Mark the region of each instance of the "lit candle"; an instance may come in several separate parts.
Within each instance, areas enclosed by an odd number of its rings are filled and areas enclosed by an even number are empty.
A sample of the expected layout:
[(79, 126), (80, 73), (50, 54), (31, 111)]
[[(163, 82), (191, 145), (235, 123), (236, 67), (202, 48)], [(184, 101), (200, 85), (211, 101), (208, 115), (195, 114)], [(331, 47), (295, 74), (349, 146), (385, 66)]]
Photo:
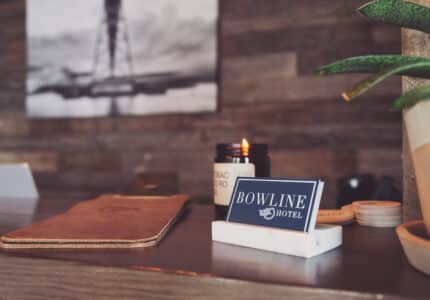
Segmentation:
[(246, 162), (248, 163), (249, 161), (249, 150), (250, 146), (247, 140), (246, 139), (242, 139), (241, 148), (241, 154), (245, 161)]
[(242, 139), (241, 145), (237, 143), (229, 144), (216, 144), (216, 156), (214, 166), (214, 199), (216, 219), (225, 219), (234, 185), (237, 177), (266, 177), (270, 176), (270, 163), (268, 155), (268, 148), (266, 144), (249, 144), (246, 139)]

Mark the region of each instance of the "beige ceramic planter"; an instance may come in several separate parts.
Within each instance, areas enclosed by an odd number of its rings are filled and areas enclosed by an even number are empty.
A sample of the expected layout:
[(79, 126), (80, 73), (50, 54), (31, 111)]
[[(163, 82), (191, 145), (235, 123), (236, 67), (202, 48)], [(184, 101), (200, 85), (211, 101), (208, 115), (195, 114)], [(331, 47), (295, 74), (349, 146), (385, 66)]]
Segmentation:
[(408, 222), (397, 227), (396, 231), (406, 255), (408, 260), (412, 266), (425, 273), (430, 276), (430, 240), (427, 239), (426, 232), (423, 222), (420, 220)]
[(420, 201), (421, 209), (428, 234), (430, 235), (430, 101), (423, 101), (404, 112), (404, 118), (406, 126), (414, 168)]

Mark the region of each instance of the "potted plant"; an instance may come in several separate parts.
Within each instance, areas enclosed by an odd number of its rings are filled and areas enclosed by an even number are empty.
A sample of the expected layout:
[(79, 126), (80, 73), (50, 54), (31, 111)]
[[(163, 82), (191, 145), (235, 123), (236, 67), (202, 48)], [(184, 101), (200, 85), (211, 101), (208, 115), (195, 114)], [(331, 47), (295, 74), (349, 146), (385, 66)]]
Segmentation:
[[(430, 235), (430, 100), (430, 84), (417, 87), (406, 92), (394, 100), (393, 109), (404, 111), (404, 118), (410, 145), (422, 213), (428, 234)], [(430, 58), (413, 56), (391, 55), (368, 55), (347, 58), (322, 67), (317, 70), (317, 74), (326, 75), (344, 73), (372, 73), (366, 78), (341, 94), (346, 101), (351, 101), (391, 76), (398, 75), (404, 75), (422, 78), (430, 80)], [(430, 8), (402, 0), (376, 0), (361, 6), (358, 10), (363, 16), (372, 21), (394, 24), (404, 27), (430, 33)]]

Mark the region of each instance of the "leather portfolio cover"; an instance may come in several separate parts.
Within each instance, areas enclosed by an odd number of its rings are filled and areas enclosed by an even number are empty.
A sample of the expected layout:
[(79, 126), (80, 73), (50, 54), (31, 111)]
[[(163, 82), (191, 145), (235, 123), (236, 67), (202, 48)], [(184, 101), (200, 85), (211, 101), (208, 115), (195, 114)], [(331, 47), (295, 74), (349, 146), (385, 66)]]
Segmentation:
[(8, 233), (1, 237), (1, 247), (6, 248), (120, 248), (143, 247), (154, 245), (158, 242), (177, 218), (190, 197), (186, 195), (160, 196), (138, 196), (104, 195), (95, 199), (82, 202), (74, 206), (64, 213), (46, 219), (23, 228)]

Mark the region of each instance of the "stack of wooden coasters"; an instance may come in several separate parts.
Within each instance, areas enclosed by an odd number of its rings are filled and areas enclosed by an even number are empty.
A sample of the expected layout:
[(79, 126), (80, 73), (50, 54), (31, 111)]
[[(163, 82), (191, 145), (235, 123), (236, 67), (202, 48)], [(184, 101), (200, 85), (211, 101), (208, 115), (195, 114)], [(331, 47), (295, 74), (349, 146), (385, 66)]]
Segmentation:
[(393, 201), (357, 201), (353, 203), (353, 207), (355, 215), (357, 222), (361, 225), (375, 227), (395, 227), (402, 223), (401, 203)]

